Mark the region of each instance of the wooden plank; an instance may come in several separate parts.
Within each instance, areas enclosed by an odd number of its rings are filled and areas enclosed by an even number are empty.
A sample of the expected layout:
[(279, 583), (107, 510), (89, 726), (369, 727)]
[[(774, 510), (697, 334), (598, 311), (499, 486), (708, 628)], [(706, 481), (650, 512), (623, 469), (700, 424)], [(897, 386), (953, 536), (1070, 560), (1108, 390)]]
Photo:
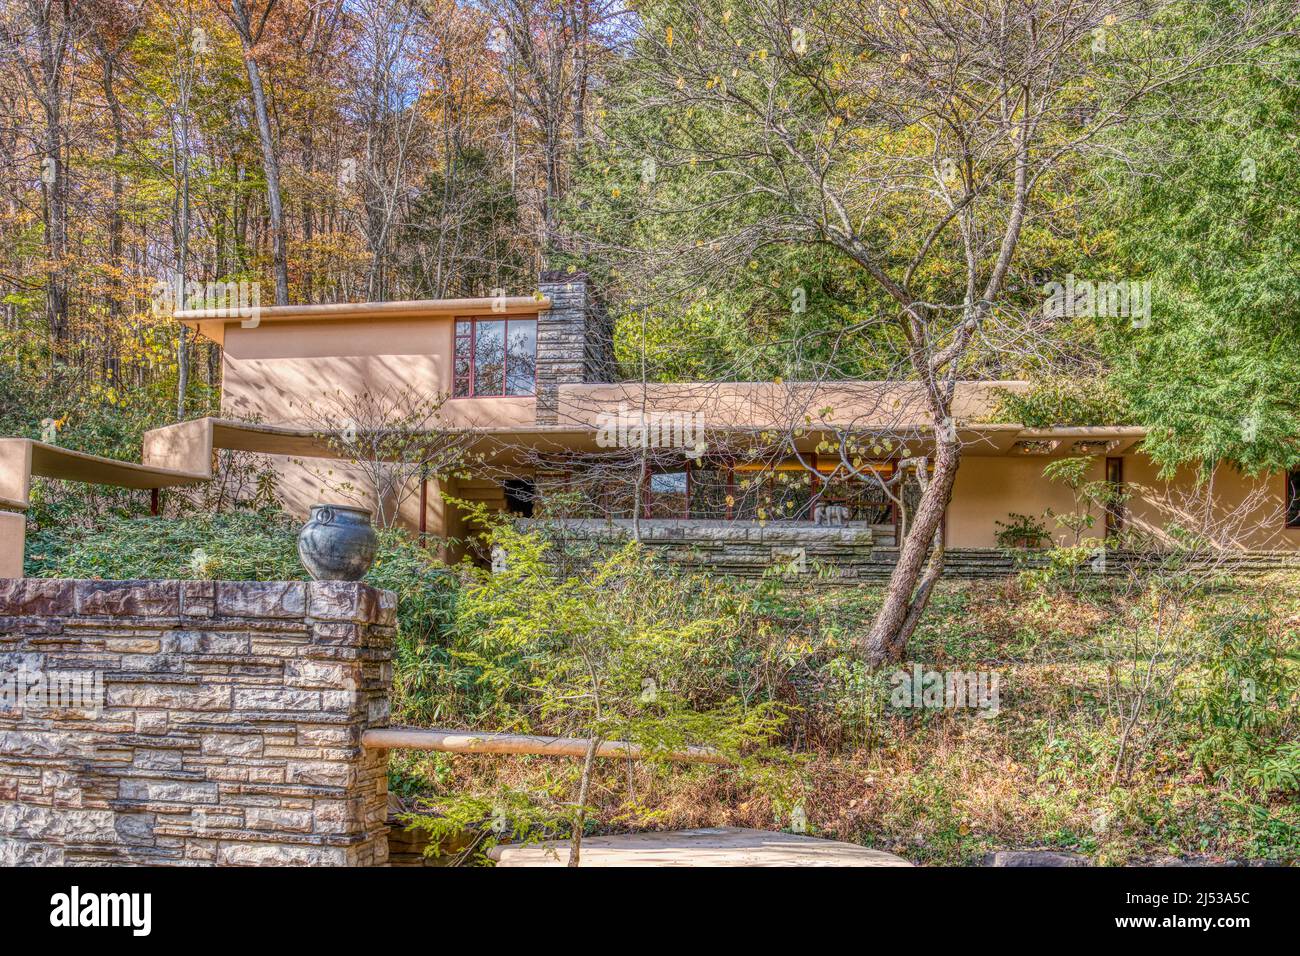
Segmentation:
[[(586, 867), (783, 867), (911, 867), (910, 863), (894, 854), (846, 843), (789, 833), (727, 827), (590, 837), (582, 840), (580, 865)], [(536, 867), (567, 866), (570, 841), (551, 841), (526, 846), (500, 845), (489, 850), (487, 855), (501, 867)]]
[[(574, 757), (585, 757), (589, 744), (589, 738), (539, 736), (489, 732), (473, 732), (438, 729), (392, 727), (367, 730), (362, 735), (362, 746), (374, 749), (410, 749), (462, 753), (532, 755)], [(653, 756), (675, 762), (727, 764), (728, 759), (711, 748), (691, 746), (679, 751), (650, 754), (639, 746), (620, 741), (604, 741), (595, 755), (603, 758), (648, 759)]]

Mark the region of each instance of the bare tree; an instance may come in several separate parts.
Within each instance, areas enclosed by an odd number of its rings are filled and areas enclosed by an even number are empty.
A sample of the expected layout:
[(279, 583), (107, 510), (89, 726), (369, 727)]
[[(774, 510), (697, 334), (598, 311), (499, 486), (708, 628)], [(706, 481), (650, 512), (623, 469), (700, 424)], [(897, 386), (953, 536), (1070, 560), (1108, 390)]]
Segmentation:
[[(1162, 489), (1142, 489), (1148, 505), (1159, 518), (1158, 525), (1149, 529), (1137, 528), (1124, 535), (1127, 552), (1121, 569), (1132, 609), (1129, 622), (1112, 637), (1107, 664), (1107, 704), (1119, 727), (1111, 776), (1112, 785), (1123, 777), (1143, 745), (1157, 737), (1157, 731), (1172, 713), (1169, 705), (1181, 676), (1199, 663), (1201, 649), (1193, 629), (1195, 602), (1247, 558), (1241, 543), (1265, 528), (1281, 527), (1281, 510), (1265, 486), (1258, 486), (1239, 501), (1227, 502), (1215, 493), (1214, 470), (1191, 484), (1174, 484)], [(1232, 627), (1236, 622), (1230, 618), (1211, 627)], [(1211, 633), (1209, 638), (1220, 641), (1223, 636)]]
[(355, 108), (362, 122), (364, 160), (359, 169), (365, 210), (362, 224), (371, 255), (366, 296), (373, 301), (385, 298), (389, 291), (388, 267), (392, 259), (391, 247), (397, 225), (403, 217), (411, 190), (407, 175), (427, 132), (419, 100), (423, 85), (419, 8), (407, 0), (379, 0), (359, 7), (355, 14), (359, 43), (355, 57), (357, 74), (352, 85), (357, 92)]
[(403, 504), (419, 489), (421, 482), (459, 476), (470, 463), (474, 429), (448, 427), (440, 418), (446, 395), (429, 395), (412, 386), (395, 386), (352, 393), (343, 391), (295, 410), (296, 418), (314, 431), (330, 452), (353, 467), (361, 483), (336, 475), (329, 465), (303, 462), (323, 484), (372, 510), (379, 527), (392, 527), (397, 523)]
[[(92, 38), (101, 73), (101, 87), (109, 114), (112, 137), (112, 164), (107, 259), (113, 273), (109, 282), (108, 304), (110, 324), (115, 324), (122, 314), (125, 295), (123, 280), (127, 271), (123, 242), (124, 224), (123, 209), (125, 186), (122, 167), (126, 154), (126, 122), (119, 90), (121, 75), (130, 66), (126, 51), (144, 24), (143, 12), (146, 0), (137, 0), (134, 4), (111, 4), (97, 10)], [(113, 386), (120, 385), (120, 356), (106, 351), (107, 378)]]
[(262, 153), (263, 170), (266, 181), (271, 232), (275, 286), (275, 305), (289, 305), (287, 253), (278, 153), (271, 125), (269, 105), (257, 56), (257, 46), (262, 40), (268, 20), (276, 6), (277, 0), (266, 0), (260, 12), (246, 0), (228, 0), (222, 6), (222, 11), (230, 21), (240, 38)]
[[(888, 488), (909, 472), (923, 484), (878, 614), (863, 642), (866, 658), (875, 665), (902, 656), (943, 568), (942, 550), (934, 546), (960, 464), (963, 439), (953, 405), (959, 382), (993, 355), (1049, 346), (1050, 330), (1028, 324), (1014, 285), (1026, 228), (1051, 216), (1045, 190), (1116, 127), (1140, 118), (1145, 101), (1199, 72), (1213, 68), (1289, 29), (1293, 3), (1242, 2), (1228, 15), (1169, 33), (1177, 0), (987, 0), (958, 4), (924, 1), (901, 6), (865, 0), (754, 1), (726, 7), (670, 8), (646, 17), (635, 42), (620, 102), (635, 119), (614, 130), (621, 162), (649, 163), (655, 187), (639, 198), (652, 238), (633, 249), (610, 250), (629, 289), (665, 296), (711, 280), (754, 281), (747, 269), (766, 248), (783, 245), (830, 249), (861, 276), (865, 318), (851, 329), (852, 338), (869, 340), (883, 374), (867, 404), (889, 405), (906, 384), (920, 413), (925, 455), (898, 457), (909, 436), (893, 434), (895, 469), (888, 480), (856, 464), (850, 447), (869, 435), (826, 414), (845, 469)], [(792, 406), (791, 430), (813, 424), (818, 409)], [(890, 436), (889, 421), (872, 421), (876, 435)]]
[(70, 183), (68, 166), (67, 123), (72, 84), (67, 73), (82, 26), (69, 0), (27, 0), (6, 7), (3, 22), (4, 57), (16, 67), (43, 111), (45, 130), (39, 173), (44, 200), (44, 237), (49, 273), (46, 289), (46, 316), (52, 337), (59, 343), (68, 337), (68, 231)]
[(544, 261), (554, 253), (558, 232), (560, 206), (569, 187), (571, 168), (580, 154), (588, 134), (588, 99), (593, 72), (593, 62), (610, 44), (611, 27), (620, 22), (624, 13), (622, 4), (608, 0), (564, 0), (554, 3), (537, 0), (496, 0), (493, 4), (507, 51), (505, 60), (512, 103), (520, 106), (537, 139), (538, 238)]

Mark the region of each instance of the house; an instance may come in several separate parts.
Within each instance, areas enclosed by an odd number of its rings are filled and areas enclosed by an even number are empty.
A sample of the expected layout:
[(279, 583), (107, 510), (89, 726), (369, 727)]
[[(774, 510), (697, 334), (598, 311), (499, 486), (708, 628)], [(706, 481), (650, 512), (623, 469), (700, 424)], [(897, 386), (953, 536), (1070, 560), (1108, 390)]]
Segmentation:
[[(907, 513), (873, 481), (847, 478), (838, 452), (858, 441), (876, 471), (887, 479), (903, 452), (922, 457), (933, 440), (918, 387), (893, 383), (668, 383), (614, 382), (610, 323), (581, 275), (548, 274), (530, 298), (264, 308), (255, 328), (234, 318), (183, 312), (179, 317), (224, 347), (223, 414), (279, 425), (301, 424), (304, 404), (322, 402), (330, 392), (411, 384), (448, 397), (440, 412), (446, 426), (475, 430), (483, 456), (471, 478), (451, 479), (408, 501), (402, 521), (440, 536), (463, 536), (464, 523), (442, 494), (528, 515), (534, 502), (566, 488), (587, 505), (572, 521), (591, 530), (625, 527), (637, 513), (643, 539), (701, 546), (727, 537), (783, 548), (832, 539), (841, 549), (865, 540), (874, 548), (893, 546)], [(1008, 515), (1070, 514), (1079, 506), (1071, 489), (1042, 475), (1045, 463), (1059, 456), (1090, 456), (1089, 479), (1121, 486), (1128, 497), (1120, 508), (1095, 508), (1093, 536), (1129, 528), (1161, 535), (1197, 499), (1195, 477), (1187, 470), (1166, 481), (1141, 450), (1142, 428), (1122, 427), (1032, 429), (989, 421), (998, 389), (1022, 390), (1024, 382), (961, 382), (957, 386), (952, 425), (963, 445), (963, 460), (945, 520), (944, 537), (950, 549), (990, 549)], [(1232, 545), (1250, 551), (1300, 550), (1300, 474), (1247, 477), (1225, 466), (1215, 475), (1214, 506)], [(286, 504), (298, 511), (330, 492), (319, 476), (283, 456), (276, 463)], [(1049, 520), (1047, 530), (1058, 541), (1070, 536), (1062, 524)]]
[[(921, 390), (914, 382), (707, 382), (646, 384), (615, 380), (610, 321), (581, 274), (545, 274), (534, 296), (261, 308), (255, 320), (222, 310), (179, 312), (176, 317), (223, 347), (222, 417), (172, 426), (149, 433), (142, 467), (160, 485), (211, 473), (211, 449), (226, 447), (269, 453), (285, 507), (302, 515), (313, 502), (367, 494), (364, 477), (320, 443), (321, 429), (344, 431), (348, 396), (398, 387), (441, 400), (436, 427), (464, 436), (470, 456), (457, 475), (432, 476), (404, 494), (398, 522), (441, 539), (465, 540), (473, 531), (454, 499), (535, 518), (539, 505), (576, 534), (615, 539), (632, 533), (682, 559), (744, 573), (796, 559), (864, 569), (888, 565), (919, 491), (915, 467), (886, 494), (879, 481), (849, 475), (849, 468), (890, 481), (901, 461), (925, 459), (935, 439)], [(1166, 480), (1142, 451), (1143, 429), (1119, 426), (1032, 428), (992, 419), (999, 390), (1024, 390), (1024, 382), (958, 382), (949, 426), (963, 446), (962, 460), (941, 533), (952, 553), (994, 550), (1000, 526), (1020, 514), (1039, 520), (1052, 539), (1067, 544), (1074, 536), (1056, 516), (1091, 511), (1090, 537), (1135, 533), (1166, 540), (1172, 526), (1199, 527), (1209, 521), (1223, 545), (1245, 552), (1300, 552), (1300, 472), (1249, 477), (1226, 465), (1216, 469), (1209, 500), (1189, 468)], [(1123, 504), (1107, 508), (1080, 503), (1072, 489), (1043, 475), (1046, 463), (1064, 457), (1088, 457), (1086, 478), (1122, 490)], [(94, 479), (98, 466), (82, 465), (75, 477)]]

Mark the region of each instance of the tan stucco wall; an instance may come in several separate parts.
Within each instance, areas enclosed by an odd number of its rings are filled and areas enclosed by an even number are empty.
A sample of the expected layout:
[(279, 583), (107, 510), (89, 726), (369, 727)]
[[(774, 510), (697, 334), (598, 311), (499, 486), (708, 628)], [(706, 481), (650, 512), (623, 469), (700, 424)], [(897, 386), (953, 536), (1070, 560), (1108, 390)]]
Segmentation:
[[(997, 519), (1006, 522), (1011, 511), (1041, 518), (1048, 507), (1059, 513), (1074, 511), (1073, 495), (1063, 484), (1047, 480), (1042, 473), (1050, 457), (967, 457), (963, 458), (947, 514), (946, 541), (951, 548), (983, 548), (996, 546)], [(1234, 529), (1228, 541), (1246, 550), (1300, 550), (1300, 529), (1285, 529), (1283, 512), (1284, 476), (1275, 473), (1253, 480), (1226, 466), (1215, 475), (1213, 491), (1216, 525)], [(1130, 496), (1126, 506), (1126, 524), (1161, 536), (1160, 529), (1176, 519), (1191, 525), (1188, 515), (1180, 514), (1189, 500), (1205, 500), (1195, 494), (1195, 472), (1184, 468), (1171, 482), (1158, 479), (1156, 466), (1141, 453), (1123, 456), (1124, 481)], [(1100, 509), (1093, 509), (1095, 523), (1085, 536), (1102, 538), (1106, 524)], [(1048, 523), (1048, 529), (1058, 543), (1069, 543), (1073, 537), (1057, 523)], [(1090, 481), (1104, 478), (1104, 458), (1098, 456), (1090, 470)], [(1249, 514), (1234, 520), (1233, 512), (1252, 505)]]
[[(236, 324), (226, 327), (222, 408), (227, 417), (254, 417), (263, 423), (320, 425), (319, 417), (339, 408), (331, 402), (338, 391), (349, 393), (414, 386), (431, 398), (449, 394), (453, 384), (454, 319), (450, 315), (415, 319), (368, 319), (322, 322), (279, 322), (246, 329)], [(303, 517), (311, 504), (323, 501), (348, 501), (370, 507), (368, 494), (343, 487), (369, 488), (363, 474), (345, 462), (272, 455), (264, 457), (277, 476), (279, 497), (288, 511)], [(505, 397), (486, 399), (447, 399), (440, 411), (440, 418), (449, 427), (534, 425), (536, 399)], [(462, 533), (462, 526), (449, 511), (436, 481), (429, 482), (426, 524), (429, 534), (440, 537)], [(399, 524), (411, 531), (419, 528), (419, 493), (415, 488), (402, 504)]]
[[(1213, 524), (1233, 530), (1226, 542), (1248, 550), (1300, 550), (1300, 529), (1285, 529), (1284, 502), (1286, 476), (1277, 473), (1251, 478), (1225, 464), (1213, 476)], [(1124, 457), (1125, 479), (1132, 496), (1128, 504), (1128, 517), (1133, 526), (1161, 536), (1161, 529), (1175, 521), (1194, 528), (1199, 516), (1187, 513), (1188, 504), (1202, 504), (1204, 495), (1189, 498), (1196, 486), (1194, 469), (1181, 469), (1171, 482), (1161, 480), (1153, 463), (1143, 455)]]
[[(323, 322), (279, 322), (251, 328), (229, 325), (226, 330), (223, 371), (222, 411), (229, 417), (256, 416), (266, 424), (302, 424), (305, 409), (314, 408), (316, 416), (331, 411), (330, 399), (338, 392), (356, 394), (365, 390), (417, 387), (432, 397), (451, 393), (453, 382), (454, 320), (449, 316), (414, 319), (369, 319)], [(535, 398), (494, 398), (490, 399), (450, 399), (442, 406), (441, 417), (448, 426), (523, 426), (535, 423)]]
[[(967, 457), (962, 459), (948, 511), (946, 525), (946, 544), (953, 548), (991, 548), (996, 546), (997, 521), (1007, 522), (1011, 512), (1039, 518), (1049, 507), (1058, 513), (1072, 513), (1075, 509), (1074, 497), (1068, 488), (1059, 482), (1050, 481), (1043, 476), (1043, 469), (1052, 459), (1042, 456), (994, 457)], [(1057, 544), (1073, 543), (1073, 534), (1052, 521), (1047, 527)], [(1093, 510), (1096, 521), (1089, 534), (1101, 537), (1104, 533), (1103, 516), (1099, 510)], [(1090, 471), (1089, 480), (1100, 480), (1104, 475), (1104, 461), (1098, 458)]]

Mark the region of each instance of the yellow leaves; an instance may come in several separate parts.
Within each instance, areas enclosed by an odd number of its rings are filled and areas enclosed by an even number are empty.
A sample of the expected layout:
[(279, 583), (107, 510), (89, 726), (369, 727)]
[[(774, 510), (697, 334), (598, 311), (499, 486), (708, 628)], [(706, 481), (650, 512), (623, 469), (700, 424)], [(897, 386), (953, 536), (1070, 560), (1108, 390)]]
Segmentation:
[(1108, 27), (1114, 26), (1117, 22), (1118, 17), (1114, 14), (1109, 14), (1103, 18), (1103, 24)]
[(733, 15), (733, 11), (729, 8), (724, 11), (722, 18), (724, 24), (729, 24), (731, 20)]
[(903, 52), (900, 58), (900, 63), (904, 65), (910, 62), (911, 58), (910, 52)]
[(734, 507), (735, 503), (735, 497), (729, 494), (725, 497), (725, 502), (728, 508)]
[(839, 116), (831, 116), (827, 121), (827, 126), (833, 131), (843, 124), (843, 118)]
[(668, 49), (671, 50), (673, 46), (674, 38), (673, 29), (672, 25), (668, 25), (665, 32), (665, 42)]
[(619, 187), (616, 186), (611, 189), (611, 196), (614, 198), (619, 198), (621, 194), (621, 191)]
[(679, 90), (685, 89), (686, 85), (685, 77), (679, 76), (676, 82), (676, 88)]
[(905, 6), (898, 8), (898, 14), (901, 19), (905, 19), (909, 12), (909, 8)]

